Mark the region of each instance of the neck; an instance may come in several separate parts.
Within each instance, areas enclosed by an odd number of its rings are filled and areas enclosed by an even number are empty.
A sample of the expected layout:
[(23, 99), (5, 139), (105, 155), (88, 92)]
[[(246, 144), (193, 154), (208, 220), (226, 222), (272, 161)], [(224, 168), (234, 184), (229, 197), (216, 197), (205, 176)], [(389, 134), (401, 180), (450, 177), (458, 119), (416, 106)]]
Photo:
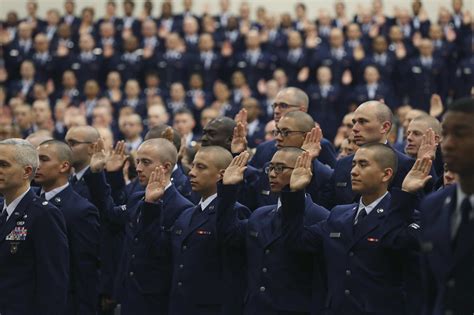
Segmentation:
[(372, 203), (379, 198), (384, 195), (387, 191), (386, 187), (383, 187), (383, 188), (377, 191), (366, 193), (362, 195), (362, 200), (363, 204), (367, 206), (368, 205)]
[(459, 184), (461, 188), (462, 191), (466, 194), (470, 195), (474, 194), (474, 176), (469, 174), (470, 175), (463, 175), (459, 174)]
[(59, 177), (61, 178), (57, 178), (54, 182), (50, 183), (46, 183), (42, 185), (42, 189), (46, 192), (52, 191), (52, 190), (63, 186), (68, 182), (68, 178), (66, 177)]
[(30, 186), (29, 182), (25, 182), (24, 184), (19, 187), (12, 188), (11, 190), (2, 192), (3, 195), (5, 200), (5, 203), (8, 205), (14, 200), (17, 198), (30, 188)]
[(89, 164), (90, 161), (89, 160), (84, 163), (78, 164), (75, 165), (74, 168), (75, 173), (77, 173), (81, 171), (86, 168)]
[(217, 192), (217, 187), (212, 187), (214, 188), (207, 190), (209, 191), (202, 191), (201, 194), (202, 199), (204, 200), (213, 195)]

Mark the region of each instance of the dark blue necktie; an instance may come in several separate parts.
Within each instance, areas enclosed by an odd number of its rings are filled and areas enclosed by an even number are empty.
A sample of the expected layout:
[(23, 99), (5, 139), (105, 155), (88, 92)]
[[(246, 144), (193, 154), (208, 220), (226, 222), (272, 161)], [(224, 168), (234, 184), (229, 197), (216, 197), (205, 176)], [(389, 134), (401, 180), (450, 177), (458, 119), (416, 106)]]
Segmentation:
[(367, 215), (367, 213), (364, 207), (358, 214), (354, 224), (355, 225), (359, 224)]
[(8, 215), (8, 213), (5, 208), (0, 215), (0, 228), (6, 223)]

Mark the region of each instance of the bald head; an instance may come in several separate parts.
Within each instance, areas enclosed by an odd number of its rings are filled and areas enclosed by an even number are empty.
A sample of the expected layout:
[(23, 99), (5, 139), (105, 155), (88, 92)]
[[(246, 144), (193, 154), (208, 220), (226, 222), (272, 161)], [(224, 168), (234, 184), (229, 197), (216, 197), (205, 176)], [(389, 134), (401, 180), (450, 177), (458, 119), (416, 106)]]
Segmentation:
[(277, 155), (284, 154), (285, 160), (288, 166), (293, 167), (296, 163), (297, 158), (304, 152), (304, 150), (300, 148), (294, 147), (282, 147), (284, 148), (280, 148), (277, 152), (275, 152), (274, 156)]
[(25, 140), (26, 140), (36, 148), (37, 147), (42, 143), (45, 141), (53, 139), (52, 135), (51, 134), (48, 130), (38, 130), (38, 131), (29, 135), (28, 136)]
[(69, 130), (68, 133), (81, 134), (83, 139), (85, 139), (81, 141), (94, 142), (98, 141), (100, 137), (99, 133), (96, 128), (95, 128), (91, 126), (77, 126), (79, 127), (74, 127)]
[(371, 152), (371, 156), (375, 162), (381, 169), (385, 169), (389, 168), (393, 170), (393, 174), (391, 180), (393, 179), (395, 175), (398, 168), (398, 159), (394, 149), (387, 145), (379, 143), (369, 143), (361, 146), (357, 152), (364, 150), (359, 153), (363, 153), (363, 151), (367, 151)]
[(218, 146), (205, 146), (207, 147), (203, 147), (197, 152), (200, 153), (204, 153), (208, 156), (210, 160), (209, 162), (213, 164), (217, 169), (224, 169), (228, 167), (232, 160), (232, 155), (229, 151), (222, 147)]
[(426, 125), (426, 129), (427, 129), (431, 128), (434, 132), (437, 135), (441, 135), (442, 130), (441, 125), (441, 123), (435, 118), (429, 115), (422, 115), (413, 119), (412, 122), (416, 123), (418, 122), (423, 124)]

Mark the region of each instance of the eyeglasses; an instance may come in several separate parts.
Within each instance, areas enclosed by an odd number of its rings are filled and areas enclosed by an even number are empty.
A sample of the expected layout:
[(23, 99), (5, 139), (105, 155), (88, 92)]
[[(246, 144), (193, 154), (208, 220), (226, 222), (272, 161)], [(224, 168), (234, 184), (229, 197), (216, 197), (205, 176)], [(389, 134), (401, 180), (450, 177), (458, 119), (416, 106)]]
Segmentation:
[(66, 143), (71, 147), (78, 146), (76, 145), (83, 144), (90, 144), (94, 142), (86, 141), (81, 141), (71, 140), (67, 140)]
[(281, 174), (285, 169), (295, 169), (292, 167), (290, 167), (279, 164), (275, 165), (271, 165), (271, 164), (264, 169), (266, 174), (268, 175), (269, 174), (273, 171), (277, 174)]
[(274, 110), (278, 107), (282, 110), (285, 110), (291, 107), (301, 107), (298, 105), (292, 105), (285, 103), (281, 102), (279, 103), (274, 103), (273, 102), (272, 107)]
[(304, 131), (296, 131), (286, 130), (288, 129), (281, 130), (277, 128), (277, 129), (272, 130), (272, 134), (275, 138), (276, 137), (280, 134), (282, 137), (286, 137), (290, 135), (292, 133), (307, 133)]

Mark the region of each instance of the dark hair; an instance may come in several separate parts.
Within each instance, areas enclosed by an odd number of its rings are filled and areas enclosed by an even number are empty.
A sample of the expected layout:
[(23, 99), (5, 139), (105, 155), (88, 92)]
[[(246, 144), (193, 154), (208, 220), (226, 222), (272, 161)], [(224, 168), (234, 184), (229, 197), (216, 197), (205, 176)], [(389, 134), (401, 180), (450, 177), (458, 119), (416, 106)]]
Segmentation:
[(363, 145), (358, 149), (367, 149), (374, 152), (374, 159), (377, 164), (383, 169), (390, 168), (393, 170), (393, 174), (390, 180), (390, 183), (394, 178), (398, 168), (398, 158), (396, 153), (394, 149), (388, 145), (380, 143), (368, 143)]
[(173, 132), (173, 141), (172, 141), (178, 152), (179, 152), (181, 144), (181, 139), (177, 130), (165, 124), (161, 124), (150, 129), (146, 134), (144, 140), (147, 140), (157, 138), (162, 138), (163, 132), (168, 128), (172, 128)]
[(452, 111), (468, 113), (473, 113), (474, 111), (474, 99), (471, 97), (466, 97), (455, 100), (447, 106), (447, 111)]

